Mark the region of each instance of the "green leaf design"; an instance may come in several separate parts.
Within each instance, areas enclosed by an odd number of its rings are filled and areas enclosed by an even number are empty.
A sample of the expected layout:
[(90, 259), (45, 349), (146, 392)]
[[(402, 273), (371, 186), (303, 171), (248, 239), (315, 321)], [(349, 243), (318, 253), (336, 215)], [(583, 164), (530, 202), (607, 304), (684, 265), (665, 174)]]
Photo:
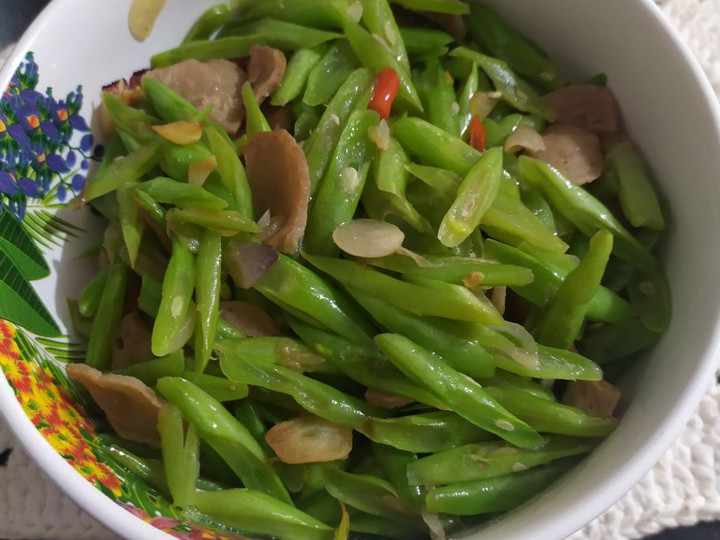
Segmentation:
[(0, 213), (0, 250), (13, 262), (16, 267), (27, 280), (33, 280), (43, 278), (49, 275), (50, 269), (42, 254), (23, 227), (20, 221), (4, 208)]
[(0, 249), (0, 299), (0, 317), (20, 326), (36, 334), (48, 337), (58, 337), (62, 333), (51, 315), (41, 300), (30, 285), (27, 279), (8, 255)]
[(42, 209), (38, 210), (29, 208), (24, 220), (23, 221), (23, 226), (28, 235), (37, 243), (50, 250), (55, 246), (60, 246), (66, 241), (68, 237), (76, 237), (84, 230), (60, 218), (56, 215), (47, 210)]

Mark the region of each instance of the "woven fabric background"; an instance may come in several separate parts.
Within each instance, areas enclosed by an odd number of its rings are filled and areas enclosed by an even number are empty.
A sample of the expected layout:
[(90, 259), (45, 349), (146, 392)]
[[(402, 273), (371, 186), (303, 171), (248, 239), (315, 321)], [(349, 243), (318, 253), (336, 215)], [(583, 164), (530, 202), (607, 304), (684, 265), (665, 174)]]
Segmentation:
[[(627, 495), (604, 514), (567, 540), (633, 540), (669, 528), (720, 519), (720, 387), (713, 381), (683, 433), (657, 464)], [(0, 454), (0, 464), (7, 457), (6, 466), (0, 466), (0, 538), (10, 539), (61, 540), (118, 540), (118, 536), (109, 531), (80, 509), (29, 460), (0, 419), (0, 453), (6, 448), (13, 448), (9, 455)], [(663, 11), (699, 60), (720, 100), (720, 0), (657, 0)], [(0, 52), (0, 63), (10, 53), (7, 49)]]

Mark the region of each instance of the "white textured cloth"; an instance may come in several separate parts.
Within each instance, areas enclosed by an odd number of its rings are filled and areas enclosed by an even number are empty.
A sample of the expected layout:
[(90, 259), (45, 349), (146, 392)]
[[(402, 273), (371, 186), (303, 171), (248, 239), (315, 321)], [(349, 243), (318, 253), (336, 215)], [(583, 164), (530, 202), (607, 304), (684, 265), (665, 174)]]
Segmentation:
[[(708, 391), (683, 433), (658, 463), (625, 497), (597, 519), (567, 540), (633, 540), (669, 528), (695, 524), (701, 521), (720, 520), (720, 386), (714, 384)], [(6, 467), (0, 467), (0, 538), (11, 539), (86, 540), (117, 540), (117, 536), (103, 527), (81, 510), (44, 476), (15, 442), (0, 419), (0, 451), (13, 447)], [(720, 0), (657, 0), (664, 12), (675, 26), (702, 64), (720, 99)], [(0, 51), (0, 63), (7, 53)]]

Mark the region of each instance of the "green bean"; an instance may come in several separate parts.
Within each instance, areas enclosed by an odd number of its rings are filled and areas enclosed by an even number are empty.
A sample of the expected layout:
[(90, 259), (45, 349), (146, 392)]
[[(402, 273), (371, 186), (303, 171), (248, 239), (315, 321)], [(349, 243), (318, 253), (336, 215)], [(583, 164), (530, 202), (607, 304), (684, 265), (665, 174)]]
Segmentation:
[(259, 410), (260, 406), (256, 401), (249, 399), (244, 399), (235, 403), (233, 410), (233, 414), (238, 421), (245, 426), (261, 447), (268, 453), (272, 452), (269, 446), (265, 440), (265, 436), (267, 429)]
[[(213, 154), (202, 142), (186, 145), (177, 145), (165, 140), (158, 164), (166, 176), (183, 183), (188, 183), (189, 179), (189, 169), (191, 164), (211, 158)], [(204, 183), (207, 185), (212, 176)]]
[(194, 286), (194, 255), (174, 237), (172, 254), (163, 280), (161, 301), (153, 327), (151, 349), (156, 356), (164, 356), (185, 345), (177, 342), (191, 303)]
[(325, 488), (335, 498), (342, 501), (347, 505), (374, 516), (387, 517), (400, 522), (418, 532), (420, 530), (416, 514), (408, 504), (397, 496), (392, 486), (386, 481), (371, 475), (345, 472), (336, 466), (327, 466), (325, 470)]
[(371, 409), (359, 400), (331, 386), (306, 376), (290, 368), (265, 362), (249, 362), (239, 355), (235, 356), (227, 348), (226, 342), (221, 342), (216, 346), (220, 359), (220, 365), (223, 372), (229, 379), (247, 382), (251, 386), (256, 386), (291, 396), (304, 409), (335, 424), (354, 428), (371, 415)]
[(246, 113), (246, 117), (245, 121), (246, 127), (246, 133), (249, 139), (259, 132), (269, 132), (271, 129), (267, 120), (261, 110), (258, 102), (254, 94), (252, 87), (249, 82), (245, 82), (242, 87), (241, 92)]
[(629, 141), (623, 141), (611, 147), (608, 151), (607, 156), (608, 164), (617, 176), (619, 189), (618, 197), (623, 213), (633, 227), (645, 227), (656, 230), (664, 230), (665, 222), (658, 198), (649, 178), (646, 164), (638, 152)]
[(493, 82), (497, 91), (501, 92), (503, 100), (519, 111), (526, 112), (536, 115), (548, 121), (553, 121), (555, 116), (554, 109), (542, 100), (530, 85), (515, 75), (504, 61), (483, 54), (464, 47), (458, 47), (450, 52), (450, 56), (458, 56), (475, 62), (488, 76)]
[(391, 3), (399, 5), (407, 9), (415, 11), (423, 11), (459, 15), (464, 15), (469, 13), (469, 8), (467, 3), (459, 0), (390, 0)]
[(615, 428), (618, 422), (615, 418), (599, 416), (582, 410), (578, 408), (541, 398), (520, 390), (496, 387), (485, 387), (486, 392), (512, 413), (529, 424), (535, 429), (540, 432), (581, 437), (607, 437)]
[(517, 113), (502, 115), (498, 120), (488, 117), (482, 120), (486, 135), (486, 144), (488, 147), (499, 146), (504, 146), (507, 139), (521, 125), (526, 125), (538, 131), (542, 131), (544, 123), (528, 115)]
[(152, 77), (143, 77), (142, 82), (142, 88), (152, 107), (164, 122), (169, 123), (180, 121), (199, 121), (203, 119), (204, 113), (199, 111), (182, 96), (160, 81)]
[[(248, 20), (252, 20), (267, 17), (273, 17), (285, 21), (295, 22), (310, 27), (326, 29), (341, 29), (344, 22), (348, 17), (346, 0), (305, 0), (301, 3), (295, 2), (288, 2), (281, 0), (265, 0), (261, 2), (249, 2), (242, 6), (239, 15), (239, 21), (243, 23)], [(237, 31), (237, 25), (230, 23), (224, 32), (230, 34)]]
[(473, 286), (491, 287), (500, 286), (522, 286), (533, 282), (533, 273), (529, 268), (470, 257), (440, 257), (429, 255), (424, 257), (427, 263), (423, 263), (405, 255), (395, 254), (384, 257), (363, 260), (368, 264), (403, 274), (437, 279), (457, 284), (462, 284), (467, 281), (470, 288), (471, 281)]
[(138, 306), (140, 310), (151, 317), (155, 317), (159, 308), (162, 296), (162, 281), (156, 279), (150, 275), (143, 275), (141, 278), (141, 282), (140, 293), (138, 299)]
[(282, 81), (280, 85), (273, 93), (270, 99), (270, 103), (275, 106), (284, 106), (294, 100), (302, 94), (308, 83), (308, 80), (316, 65), (323, 59), (326, 49), (322, 45), (315, 48), (306, 48), (300, 49), (294, 52), (288, 61), (285, 73)]
[(141, 145), (146, 144), (157, 138), (157, 134), (152, 130), (152, 125), (160, 123), (158, 119), (139, 109), (126, 105), (116, 96), (109, 92), (102, 92), (102, 103), (105, 110), (116, 129), (131, 137), (136, 142), (137, 146), (132, 150), (136, 150)]
[(167, 251), (170, 251), (170, 243), (167, 234), (167, 228), (166, 213), (164, 208), (147, 193), (140, 190), (134, 189), (132, 193), (134, 200), (143, 216), (152, 224), (157, 236), (158, 240), (162, 242)]
[(403, 36), (400, 31), (393, 12), (389, 4), (388, 0), (361, 0), (362, 10), (362, 21), (369, 31), (374, 35), (383, 40), (392, 51), (400, 64), (405, 66), (409, 69), (408, 53), (406, 49)]
[(651, 332), (664, 333), (670, 324), (672, 309), (669, 284), (665, 273), (659, 267), (651, 267), (641, 270), (637, 270), (628, 284), (627, 289), (631, 304), (641, 320)]
[(418, 402), (437, 407), (443, 405), (432, 394), (409, 379), (384, 357), (377, 348), (369, 348), (354, 344), (341, 337), (326, 332), (296, 319), (290, 318), (288, 322), (295, 333), (299, 335), (306, 344), (325, 357), (343, 372), (354, 380), (370, 388), (407, 398)]
[(438, 233), (438, 237), (443, 244), (449, 247), (455, 247), (467, 238), (470, 234), (480, 223), (485, 213), (493, 203), (497, 195), (502, 174), (502, 165), (503, 157), (501, 148), (491, 148), (484, 153), (470, 170), (463, 180), (458, 188), (457, 196), (442, 221)]
[(537, 356), (526, 362), (524, 356), (521, 351), (513, 357), (513, 351), (499, 351), (494, 357), (497, 367), (509, 372), (526, 377), (567, 380), (588, 380), (592, 381), (601, 380), (603, 375), (602, 371), (596, 363), (581, 355), (568, 350), (542, 346), (537, 346)]
[(84, 317), (93, 317), (97, 312), (105, 286), (111, 266), (106, 264), (95, 274), (87, 284), (82, 291), (78, 301), (78, 311)]
[(204, 373), (198, 373), (194, 371), (184, 371), (180, 376), (200, 388), (219, 402), (225, 402), (239, 400), (248, 397), (248, 385), (241, 381), (232, 381), (225, 378)]
[(194, 59), (200, 61), (207, 61), (215, 59), (228, 59), (239, 58), (248, 56), (253, 45), (260, 44), (286, 50), (295, 50), (303, 48), (312, 48), (328, 41), (341, 37), (340, 34), (320, 30), (283, 21), (271, 19), (263, 19), (262, 21), (243, 26), (236, 30), (243, 34), (209, 40), (194, 41), (155, 55), (151, 57), (151, 63), (153, 67), (164, 67), (175, 64), (188, 59)]
[(122, 467), (128, 470), (138, 478), (165, 495), (169, 495), (169, 491), (162, 461), (158, 459), (151, 459), (143, 458), (135, 454), (115, 443), (101, 439), (102, 445), (102, 452)]
[(427, 164), (454, 172), (463, 176), (472, 168), (482, 154), (455, 136), (419, 118), (409, 117), (403, 117), (392, 123), (391, 132), (409, 153)]
[(110, 265), (101, 297), (98, 306), (90, 337), (88, 342), (86, 354), (86, 363), (93, 368), (103, 371), (110, 367), (115, 333), (123, 314), (127, 285), (129, 276), (128, 267), (117, 257)]
[(195, 369), (198, 373), (202, 373), (206, 367), (212, 353), (212, 348), (216, 340), (217, 324), (220, 315), (219, 306), (220, 298), (222, 257), (221, 240), (220, 236), (207, 229), (203, 233), (195, 263), (195, 290), (198, 315), (195, 333)]
[[(495, 241), (490, 240), (485, 243), (487, 256), (504, 263), (527, 267), (533, 272), (534, 278), (533, 283), (513, 288), (519, 295), (537, 305), (543, 306), (555, 293), (566, 275), (565, 271), (561, 273), (556, 269), (549, 268), (547, 264), (516, 248)], [(629, 303), (610, 290), (601, 286), (588, 304), (587, 318), (604, 322), (618, 323), (627, 321), (634, 316), (634, 311)]]
[(253, 287), (271, 301), (309, 317), (341, 336), (355, 343), (362, 344), (372, 343), (369, 336), (373, 331), (371, 326), (365, 319), (358, 309), (353, 306), (348, 299), (313, 272), (294, 260), (281, 254), (277, 260)]
[(484, 386), (498, 386), (498, 387), (515, 389), (527, 392), (544, 399), (555, 400), (555, 396), (552, 390), (543, 385), (532, 378), (519, 375), (502, 370), (497, 370), (491, 379), (477, 379)]
[(596, 327), (592, 326), (587, 328), (583, 334), (583, 339), (580, 344), (582, 352), (590, 357), (596, 362), (602, 365), (627, 357), (651, 346), (659, 341), (662, 334), (649, 330), (641, 320), (635, 319), (623, 324), (609, 324)]
[(454, 82), (448, 73), (443, 70), (437, 58), (426, 61), (426, 69), (417, 75), (415, 83), (421, 98), (425, 112), (426, 119), (435, 126), (455, 136), (459, 136), (458, 116), (454, 109), (457, 105), (454, 87)]
[(296, 339), (282, 336), (258, 336), (249, 338), (227, 339), (223, 345), (227, 354), (234, 356), (239, 355), (250, 362), (259, 361), (269, 362), (286, 367), (292, 368), (302, 372), (315, 372), (322, 369), (325, 362), (323, 357), (313, 352), (311, 348)]
[(459, 110), (458, 114), (460, 131), (455, 134), (462, 137), (466, 137), (471, 120), (474, 115), (472, 104), (474, 98), (480, 87), (480, 78), (477, 63), (473, 62), (469, 73), (458, 93), (457, 102), (459, 106)]
[(375, 341), (392, 362), (410, 377), (425, 385), (440, 399), (461, 416), (476, 425), (522, 448), (530, 448), (541, 442), (541, 438), (532, 428), (509, 412), (497, 402), (476, 382), (446, 365), (430, 352), (398, 334), (381, 334), (375, 337)]
[(657, 262), (647, 249), (640, 244), (601, 202), (580, 187), (574, 185), (554, 169), (545, 163), (522, 155), (518, 162), (523, 177), (534, 186), (540, 189), (559, 212), (588, 236), (592, 236), (597, 229), (608, 229), (615, 238), (613, 253), (635, 268), (640, 269), (657, 266)]
[(248, 233), (257, 233), (262, 230), (255, 222), (236, 211), (230, 210), (225, 210), (221, 211), (198, 207), (193, 208), (173, 208), (167, 212), (168, 223), (192, 224), (209, 229), (214, 232), (222, 236), (234, 236), (239, 233), (243, 232)]
[(371, 447), (373, 455), (378, 462), (395, 490), (400, 498), (412, 507), (415, 512), (420, 512), (423, 505), (423, 488), (411, 485), (408, 481), (408, 466), (417, 461), (417, 456), (412, 453), (402, 451), (387, 445), (373, 443)]
[(568, 458), (562, 460), (557, 460), (547, 465), (509, 475), (493, 478), (453, 484), (434, 488), (425, 496), (426, 507), (429, 511), (462, 515), (474, 515), (506, 511), (519, 505), (528, 500), (546, 488), (574, 464), (575, 460)]
[(454, 413), (447, 411), (435, 411), (391, 418), (369, 418), (357, 429), (374, 442), (408, 452), (426, 453), (442, 451), (463, 444), (492, 439), (493, 435), (481, 429)]
[(523, 76), (527, 77), (533, 82), (547, 89), (556, 89), (562, 87), (565, 83), (555, 67), (548, 59), (546, 54), (539, 50), (538, 46), (514, 28), (493, 8), (483, 3), (479, 2), (471, 5), (471, 12), (466, 18), (467, 28), (472, 39), (491, 54), (505, 61), (511, 69)]
[(307, 78), (307, 85), (302, 99), (307, 105), (315, 106), (324, 104), (334, 96), (350, 74), (359, 67), (357, 59), (347, 40), (339, 40), (332, 43), (320, 60), (315, 63)]
[(352, 113), (341, 135), (327, 171), (316, 193), (314, 202), (308, 216), (303, 245), (304, 249), (311, 253), (326, 255), (340, 253), (332, 239), (332, 234), (336, 227), (352, 219), (357, 208), (369, 168), (369, 162), (377, 149), (368, 137), (368, 129), (378, 124), (379, 116), (376, 112), (367, 110)]
[(589, 303), (599, 287), (612, 250), (613, 240), (612, 234), (605, 230), (600, 230), (591, 238), (589, 251), (577, 267), (568, 274), (556, 292), (555, 296), (547, 306), (537, 331), (538, 342), (547, 345), (563, 349), (570, 347), (577, 338), (584, 322)]
[(184, 507), (191, 504), (195, 491), (200, 469), (199, 454), (199, 442), (195, 426), (191, 423), (185, 432), (181, 412), (176, 406), (168, 404), (160, 409), (158, 416), (158, 431), (160, 435), (163, 461), (165, 476), (174, 505)]
[(407, 465), (407, 480), (412, 485), (438, 485), (472, 481), (509, 475), (548, 463), (557, 459), (586, 453), (597, 447), (597, 442), (592, 439), (557, 436), (547, 438), (540, 446), (530, 449), (520, 449), (499, 441), (484, 442), (461, 446), (456, 448), (424, 457)]
[(222, 184), (236, 203), (238, 212), (245, 218), (254, 219), (252, 194), (244, 167), (232, 143), (225, 132), (213, 126), (209, 126), (204, 130), (211, 150), (217, 161), (217, 168)]
[(158, 379), (167, 376), (179, 376), (185, 371), (185, 358), (182, 350), (177, 350), (165, 356), (113, 370), (113, 373), (135, 377), (151, 387), (156, 385)]
[(383, 221), (387, 215), (397, 215), (418, 231), (423, 232), (430, 231), (431, 227), (427, 221), (413, 206), (406, 198), (406, 188), (411, 177), (406, 167), (409, 162), (407, 155), (398, 141), (391, 137), (387, 148), (380, 151), (376, 157), (370, 181), (367, 182), (362, 197), (363, 206), (370, 217)]
[(302, 540), (333, 540), (333, 531), (331, 527), (292, 506), (289, 502), (278, 500), (264, 493), (251, 489), (236, 488), (213, 492), (197, 492), (193, 498), (193, 504), (197, 509), (213, 519), (229, 525), (238, 529), (285, 539)]
[(386, 300), (392, 305), (418, 315), (425, 315), (449, 318), (455, 320), (462, 320), (480, 322), (498, 322), (496, 313), (489, 312), (486, 305), (464, 288), (457, 286), (440, 291), (432, 287), (405, 282), (353, 261), (305, 254), (305, 259), (322, 271), (333, 277), (345, 286)]
[(443, 168), (417, 164), (418, 163), (409, 163), (405, 167), (410, 173), (439, 194), (443, 199), (452, 200), (462, 180), (462, 175)]
[(374, 83), (374, 78), (369, 70), (362, 67), (351, 74), (337, 92), (328, 105), (321, 117), (317, 127), (303, 146), (308, 164), (310, 174), (311, 194), (315, 192), (325, 174), (341, 135), (346, 128), (348, 120), (353, 112), (366, 109), (368, 104)]
[(269, 494), (282, 503), (290, 504), (290, 497), (276, 473), (267, 462), (263, 450), (245, 427), (241, 424), (214, 398), (185, 379), (174, 377), (164, 377), (159, 380), (157, 386), (164, 397), (180, 409), (184, 418), (196, 427), (198, 434), (231, 468), (245, 486)]
[(164, 204), (169, 204), (183, 208), (206, 208), (214, 211), (223, 209), (227, 207), (227, 202), (221, 198), (212, 194), (200, 186), (181, 182), (165, 177), (157, 177), (141, 183), (137, 185), (136, 189), (147, 193), (154, 201)]
[(453, 37), (445, 32), (437, 29), (414, 27), (399, 27), (399, 34), (405, 46), (407, 56), (416, 61), (422, 59), (442, 56), (437, 52), (441, 51), (446, 52), (446, 46), (453, 42)]
[(81, 337), (88, 341), (92, 332), (93, 318), (84, 316), (79, 312), (78, 302), (72, 299), (67, 299), (67, 305), (70, 318), (71, 328)]
[(232, 9), (226, 4), (221, 3), (210, 7), (198, 18), (183, 39), (182, 44), (186, 44), (194, 41), (210, 39), (225, 23), (229, 19), (232, 14)]
[(422, 105), (419, 95), (412, 82), (409, 68), (399, 61), (392, 50), (383, 43), (375, 39), (372, 34), (356, 23), (350, 21), (345, 24), (344, 29), (346, 36), (359, 60), (364, 66), (377, 72), (386, 67), (394, 69), (400, 81), (396, 104), (401, 104), (412, 111), (422, 111)]
[(163, 142), (158, 138), (125, 156), (119, 157), (106, 167), (97, 173), (88, 183), (84, 193), (84, 202), (93, 201), (102, 196), (115, 191), (125, 185), (141, 179), (146, 174), (152, 170), (158, 163)]

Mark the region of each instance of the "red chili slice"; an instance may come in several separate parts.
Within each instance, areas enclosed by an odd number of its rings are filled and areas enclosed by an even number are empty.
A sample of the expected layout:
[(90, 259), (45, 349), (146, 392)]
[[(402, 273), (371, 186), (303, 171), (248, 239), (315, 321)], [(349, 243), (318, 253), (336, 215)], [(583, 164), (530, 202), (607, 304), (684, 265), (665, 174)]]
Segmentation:
[(389, 118), (392, 106), (398, 92), (400, 84), (399, 78), (395, 70), (389, 67), (382, 69), (378, 75), (377, 83), (368, 107), (371, 110), (378, 112), (382, 118), (387, 119)]
[(478, 151), (484, 151), (486, 146), (486, 132), (483, 124), (479, 117), (473, 116), (471, 120), (469, 128), (470, 132), (470, 139), (469, 144)]

